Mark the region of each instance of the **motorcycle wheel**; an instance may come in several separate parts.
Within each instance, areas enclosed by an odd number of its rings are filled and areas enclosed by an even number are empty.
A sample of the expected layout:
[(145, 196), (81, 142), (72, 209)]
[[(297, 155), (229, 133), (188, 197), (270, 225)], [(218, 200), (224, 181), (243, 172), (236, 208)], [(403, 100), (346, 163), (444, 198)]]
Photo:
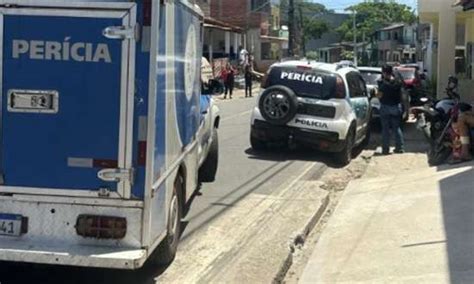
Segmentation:
[(449, 147), (442, 145), (434, 145), (432, 146), (431, 146), (429, 151), (428, 154), (428, 162), (430, 166), (437, 166), (443, 164), (448, 158), (451, 154), (453, 150)]

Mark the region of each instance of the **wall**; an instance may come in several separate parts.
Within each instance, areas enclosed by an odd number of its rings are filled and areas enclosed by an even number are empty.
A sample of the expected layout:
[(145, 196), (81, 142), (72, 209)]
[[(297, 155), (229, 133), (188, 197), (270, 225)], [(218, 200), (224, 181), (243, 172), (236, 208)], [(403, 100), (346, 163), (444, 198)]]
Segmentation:
[(437, 67), (433, 63), (433, 67), (437, 68), (437, 83), (438, 96), (442, 96), (450, 74), (455, 74), (455, 60), (456, 38), (456, 15), (461, 9), (452, 7), (452, 2), (444, 0), (419, 0), (418, 4), (420, 19), (421, 22), (433, 23), (437, 30), (434, 36), (438, 38), (437, 47), (438, 51), (436, 56), (437, 58)]
[(269, 13), (259, 11), (258, 12), (249, 13), (250, 0), (213, 0), (210, 5), (211, 13), (212, 17), (229, 23), (243, 28), (245, 29), (248, 25), (251, 28), (260, 28), (262, 22), (268, 21)]

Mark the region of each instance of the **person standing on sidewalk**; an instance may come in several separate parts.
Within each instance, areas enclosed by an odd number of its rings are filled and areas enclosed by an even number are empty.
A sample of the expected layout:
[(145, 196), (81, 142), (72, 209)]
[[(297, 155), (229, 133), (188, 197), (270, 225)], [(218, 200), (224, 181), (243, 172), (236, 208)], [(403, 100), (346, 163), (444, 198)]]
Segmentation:
[(252, 97), (252, 87), (253, 69), (251, 63), (253, 62), (249, 61), (249, 64), (245, 65), (244, 70), (245, 88), (245, 97)]
[(252, 77), (251, 66), (246, 64), (244, 72), (245, 84), (245, 97), (252, 97)]
[(226, 99), (228, 92), (229, 94), (229, 98), (232, 99), (233, 91), (235, 80), (235, 71), (231, 65), (232, 64), (228, 63), (225, 70), (224, 69), (222, 73), (222, 77), (224, 84), (225, 90), (224, 95), (224, 99)]
[(401, 129), (402, 113), (401, 99), (402, 93), (402, 82), (394, 76), (392, 67), (386, 64), (382, 69), (382, 78), (378, 83), (378, 95), (381, 104), (380, 111), (380, 117), (382, 129), (382, 154), (386, 155), (390, 154), (390, 144), (391, 132), (394, 132), (396, 144), (395, 153), (404, 153), (404, 140), (403, 133)]

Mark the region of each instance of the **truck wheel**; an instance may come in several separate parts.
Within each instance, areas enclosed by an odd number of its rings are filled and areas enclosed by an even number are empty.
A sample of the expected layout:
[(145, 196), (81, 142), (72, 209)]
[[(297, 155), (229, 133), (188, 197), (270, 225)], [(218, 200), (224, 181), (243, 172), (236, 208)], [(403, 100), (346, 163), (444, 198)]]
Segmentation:
[(218, 141), (218, 136), (217, 129), (214, 128), (212, 135), (212, 143), (205, 161), (202, 165), (199, 170), (199, 180), (202, 182), (211, 182), (215, 181), (216, 173), (217, 175), (218, 163), (219, 152)]
[(179, 193), (183, 184), (182, 178), (179, 174), (175, 181), (168, 213), (167, 235), (160, 244), (155, 251), (152, 257), (152, 261), (156, 264), (161, 266), (170, 264), (174, 259), (177, 251), (179, 240), (181, 233), (181, 226), (182, 206), (183, 202), (182, 198)]
[(341, 152), (336, 153), (336, 161), (339, 165), (344, 166), (348, 165), (352, 159), (352, 154), (354, 146), (355, 138), (355, 129), (351, 128), (348, 133), (348, 134), (346, 138), (346, 143), (344, 147)]
[(298, 103), (296, 95), (292, 90), (284, 86), (277, 85), (266, 89), (261, 96), (258, 104), (261, 114), (264, 119), (270, 123), (277, 125), (284, 125), (291, 121), (295, 116), (297, 112), (298, 107)]

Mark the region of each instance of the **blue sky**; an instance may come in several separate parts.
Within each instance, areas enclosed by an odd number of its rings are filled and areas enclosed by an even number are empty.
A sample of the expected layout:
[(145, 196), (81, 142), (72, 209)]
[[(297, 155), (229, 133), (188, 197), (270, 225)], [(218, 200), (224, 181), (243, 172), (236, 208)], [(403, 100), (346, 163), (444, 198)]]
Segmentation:
[[(315, 2), (320, 3), (324, 5), (329, 9), (333, 9), (337, 11), (343, 11), (346, 7), (365, 1), (359, 0), (313, 0), (313, 2)], [(417, 1), (418, 0), (398, 0), (394, 2), (396, 2), (401, 4), (405, 4), (411, 7), (416, 9)]]

